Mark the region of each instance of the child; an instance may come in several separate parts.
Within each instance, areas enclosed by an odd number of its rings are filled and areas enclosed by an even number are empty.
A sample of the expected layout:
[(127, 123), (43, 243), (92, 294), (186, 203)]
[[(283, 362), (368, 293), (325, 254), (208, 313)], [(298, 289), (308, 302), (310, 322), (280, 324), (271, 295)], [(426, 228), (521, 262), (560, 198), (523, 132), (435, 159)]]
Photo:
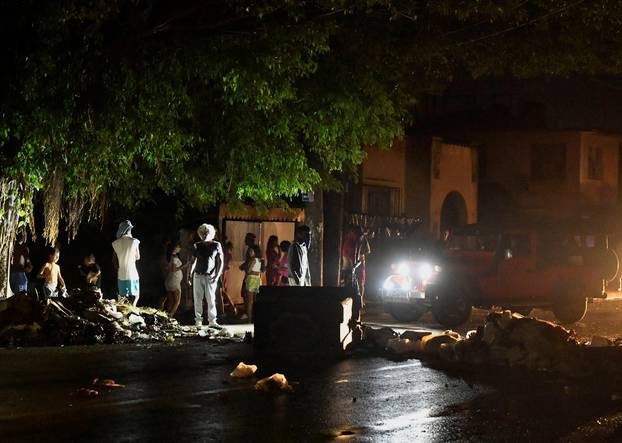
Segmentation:
[(100, 292), (101, 282), (101, 272), (100, 267), (96, 264), (96, 260), (94, 254), (90, 254), (83, 258), (83, 264), (79, 265), (78, 267), (80, 274), (83, 279), (84, 284), (83, 286), (85, 290), (89, 290), (97, 292)]
[(261, 284), (261, 276), (262, 264), (260, 259), (261, 253), (259, 248), (257, 245), (253, 245), (248, 248), (247, 253), (246, 260), (244, 265), (245, 273), (244, 286), (245, 284), (246, 293), (245, 300), (246, 314), (240, 317), (244, 319), (247, 318), (249, 323), (252, 323), (252, 312), (254, 300)]
[(65, 282), (61, 275), (60, 267), (57, 263), (60, 257), (60, 251), (56, 248), (50, 248), (48, 256), (48, 260), (43, 266), (37, 276), (38, 279), (43, 279), (44, 281), (43, 287), (44, 299), (45, 300), (52, 296), (54, 296), (58, 288), (58, 284), (60, 283), (60, 287), (63, 292), (65, 292)]

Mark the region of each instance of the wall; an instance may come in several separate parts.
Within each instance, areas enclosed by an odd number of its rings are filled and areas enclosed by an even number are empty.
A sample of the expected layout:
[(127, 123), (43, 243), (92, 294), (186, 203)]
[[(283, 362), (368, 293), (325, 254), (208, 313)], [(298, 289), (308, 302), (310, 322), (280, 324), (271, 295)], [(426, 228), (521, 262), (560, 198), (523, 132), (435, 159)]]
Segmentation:
[[(399, 201), (398, 216), (402, 213), (405, 206), (406, 144), (405, 140), (395, 140), (390, 149), (386, 150), (373, 147), (368, 147), (365, 149), (367, 156), (362, 165), (361, 179), (363, 186), (374, 186), (387, 187), (399, 189)], [(363, 212), (366, 212), (366, 197), (363, 192), (362, 199), (362, 206)]]
[[(612, 206), (616, 203), (618, 183), (618, 150), (622, 138), (591, 131), (501, 131), (497, 132), (471, 134), (470, 138), (476, 143), (482, 145), (482, 152), (485, 157), (486, 171), (481, 180), (499, 184), (512, 196), (519, 208), (532, 215), (563, 218), (575, 215), (587, 208)], [(532, 177), (531, 164), (531, 146), (536, 145), (554, 145), (563, 143), (566, 147), (566, 169), (565, 178), (560, 180), (545, 180)], [(604, 180), (588, 180), (588, 158), (589, 146), (599, 146), (603, 148)]]
[[(466, 205), (466, 223), (473, 223), (477, 222), (477, 193), (478, 186), (476, 173), (473, 168), (477, 163), (477, 154), (476, 150), (468, 146), (448, 143), (439, 138), (433, 138), (431, 145), (432, 158), (430, 165), (431, 170), (430, 199), (429, 213), (430, 217), (430, 230), (438, 236), (440, 230), (441, 210), (446, 197), (452, 191), (458, 192), (462, 197)], [(439, 175), (435, 178), (434, 169), (438, 169)]]
[[(472, 136), (473, 141), (483, 146), (482, 154), (486, 156), (486, 172), (482, 180), (500, 184), (514, 199), (519, 207), (533, 214), (551, 214), (566, 216), (574, 212), (577, 205), (577, 196), (579, 192), (579, 179), (581, 148), (580, 132), (556, 131), (535, 132), (501, 131), (493, 133), (479, 133)], [(531, 172), (531, 146), (536, 145), (557, 145), (566, 144), (566, 165), (565, 178), (546, 180), (533, 178)]]
[[(581, 132), (581, 153), (580, 184), (581, 200), (585, 206), (608, 207), (614, 206), (617, 202), (618, 195), (619, 155), (619, 148), (622, 141), (622, 137), (618, 136), (607, 135), (595, 132)], [(601, 180), (594, 180), (589, 178), (588, 172), (590, 147), (598, 147), (602, 149), (602, 156), (603, 175)]]

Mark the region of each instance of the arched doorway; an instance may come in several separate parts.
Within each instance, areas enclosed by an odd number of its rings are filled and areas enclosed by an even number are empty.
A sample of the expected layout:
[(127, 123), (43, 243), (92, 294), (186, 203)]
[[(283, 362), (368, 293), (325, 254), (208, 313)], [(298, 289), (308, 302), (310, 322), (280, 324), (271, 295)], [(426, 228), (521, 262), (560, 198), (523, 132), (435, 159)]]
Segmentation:
[(440, 232), (442, 233), (448, 230), (467, 224), (468, 220), (467, 213), (467, 208), (465, 200), (459, 192), (453, 191), (446, 196), (441, 208), (440, 225)]

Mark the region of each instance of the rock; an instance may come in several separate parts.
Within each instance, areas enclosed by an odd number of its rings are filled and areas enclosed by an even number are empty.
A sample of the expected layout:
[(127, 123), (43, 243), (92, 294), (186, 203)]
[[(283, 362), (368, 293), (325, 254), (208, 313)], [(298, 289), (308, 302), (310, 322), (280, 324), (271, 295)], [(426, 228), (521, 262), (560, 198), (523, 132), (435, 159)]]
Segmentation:
[(490, 346), (491, 346), (502, 341), (502, 332), (497, 326), (495, 322), (491, 321), (487, 321), (484, 326), (483, 330), (482, 339), (481, 337), (482, 342)]
[(608, 338), (601, 336), (593, 336), (589, 342), (589, 346), (594, 347), (607, 347), (611, 345), (612, 345), (612, 343)]
[(257, 365), (248, 365), (242, 362), (240, 362), (236, 367), (229, 375), (233, 378), (248, 378), (253, 376), (257, 370)]
[(467, 340), (472, 340), (476, 338), (478, 331), (476, 330), (469, 330), (466, 334), (466, 336), (465, 336)]
[(387, 327), (377, 329), (366, 327), (363, 330), (363, 338), (364, 342), (370, 346), (382, 349), (386, 348), (387, 343), (389, 339), (395, 338), (399, 335), (392, 329)]
[(414, 354), (420, 350), (418, 344), (421, 342), (419, 341), (414, 342), (409, 339), (405, 338), (395, 338), (387, 340), (387, 350), (393, 354), (398, 355), (410, 355)]
[(454, 336), (445, 334), (433, 334), (426, 336), (421, 339), (421, 350), (426, 354), (435, 356), (439, 355), (440, 348), (442, 344), (452, 343), (452, 344), (458, 341)]
[(460, 340), (456, 340), (458, 341), (447, 343), (442, 343), (439, 348), (438, 355), (440, 359), (444, 361), (451, 362), (456, 360), (455, 353), (455, 348), (456, 344), (460, 342)]
[(133, 326), (144, 327), (146, 326), (145, 320), (142, 316), (132, 313), (128, 316), (128, 318), (129, 324)]
[(276, 393), (277, 392), (290, 392), (294, 389), (289, 385), (287, 380), (284, 375), (279, 373), (275, 373), (269, 377), (264, 378), (260, 380), (254, 385), (254, 389), (259, 391)]
[(412, 341), (413, 342), (420, 341), (422, 337), (433, 334), (429, 331), (420, 331), (408, 330), (403, 332), (400, 336), (400, 338), (404, 339), (408, 339)]

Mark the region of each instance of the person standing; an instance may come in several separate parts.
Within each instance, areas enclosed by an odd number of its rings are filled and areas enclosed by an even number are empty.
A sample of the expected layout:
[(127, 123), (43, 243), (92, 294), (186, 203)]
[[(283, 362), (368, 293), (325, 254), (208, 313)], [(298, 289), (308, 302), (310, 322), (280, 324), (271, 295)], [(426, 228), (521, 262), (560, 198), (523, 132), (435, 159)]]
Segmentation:
[(281, 257), (281, 252), (277, 235), (271, 235), (268, 240), (266, 247), (266, 282), (268, 286), (279, 286), (279, 260)]
[(59, 267), (58, 263), (60, 256), (60, 251), (56, 248), (50, 248), (48, 252), (48, 260), (42, 267), (37, 277), (38, 278), (44, 280), (43, 285), (43, 289), (44, 301), (47, 301), (51, 297), (55, 297), (58, 289), (59, 296), (63, 296), (66, 292), (66, 286)]
[[(222, 247), (219, 242), (214, 240), (215, 234), (215, 229), (212, 225), (206, 224), (202, 224), (197, 231), (200, 241), (193, 244), (193, 257), (190, 270), (188, 283), (192, 285), (193, 289), (193, 293), (195, 317), (195, 323), (197, 327), (202, 327), (203, 303), (203, 299), (206, 298), (208, 313), (208, 326), (217, 329), (223, 328), (217, 322), (217, 310), (215, 297), (219, 279), (223, 271), (224, 265), (224, 255)], [(192, 277), (192, 283), (189, 281)]]
[(118, 230), (116, 235), (117, 239), (111, 244), (115, 253), (114, 257), (116, 267), (118, 272), (117, 279), (119, 297), (127, 297), (134, 306), (136, 306), (140, 295), (139, 276), (136, 266), (136, 262), (140, 259), (139, 247), (140, 241), (132, 237), (132, 231), (133, 226), (129, 220), (125, 220), (119, 224)]
[(253, 307), (255, 298), (261, 285), (261, 271), (262, 267), (260, 259), (260, 248), (256, 245), (249, 248), (245, 260), (245, 273), (244, 284), (246, 288), (245, 309), (245, 313), (240, 319), (247, 319), (248, 323), (253, 323)]
[(28, 290), (28, 280), (27, 273), (31, 272), (33, 267), (29, 255), (29, 250), (25, 243), (25, 239), (23, 233), (19, 233), (17, 236), (16, 243), (11, 260), (9, 280), (11, 291), (16, 294), (19, 293), (26, 293)]
[(181, 283), (183, 276), (183, 270), (188, 267), (189, 262), (183, 265), (178, 253), (181, 251), (181, 243), (179, 242), (169, 244), (167, 252), (167, 259), (168, 267), (164, 285), (167, 293), (167, 297), (168, 313), (170, 317), (174, 317), (179, 306), (181, 298)]
[(365, 272), (366, 256), (370, 254), (370, 246), (362, 228), (359, 226), (353, 226), (345, 237), (342, 247), (342, 266), (341, 270), (342, 282), (342, 286), (350, 288), (353, 300), (353, 312), (352, 317), (356, 322), (360, 321), (360, 312), (364, 305), (363, 301), (365, 282), (366, 277)]
[(308, 249), (311, 239), (311, 232), (309, 226), (303, 225), (296, 228), (295, 235), (295, 239), (288, 252), (288, 278), (290, 286), (311, 286), (311, 279), (308, 258)]
[(291, 242), (285, 240), (280, 243), (281, 254), (278, 261), (279, 285), (287, 286), (289, 284), (288, 277), (289, 272), (288, 263), (288, 252), (291, 246)]

